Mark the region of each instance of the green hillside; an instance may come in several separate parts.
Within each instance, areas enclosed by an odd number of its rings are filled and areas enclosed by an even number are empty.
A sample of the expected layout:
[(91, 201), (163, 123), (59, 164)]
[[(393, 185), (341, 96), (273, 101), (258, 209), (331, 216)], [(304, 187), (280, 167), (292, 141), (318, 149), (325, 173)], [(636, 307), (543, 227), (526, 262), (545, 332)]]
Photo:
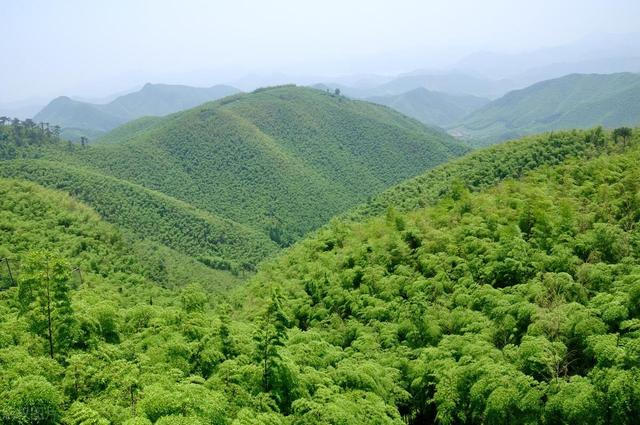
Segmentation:
[[(640, 140), (636, 135), (634, 149), (621, 155), (621, 146), (608, 139), (610, 154), (587, 160), (577, 158), (557, 167), (546, 167), (518, 181), (510, 180), (478, 194), (459, 186), (434, 207), (403, 213), (392, 212), (364, 223), (335, 222), (269, 265), (253, 280), (248, 289), (245, 314), (259, 324), (262, 316), (288, 329), (269, 370), (275, 383), (269, 391), (281, 412), (292, 412), (294, 423), (439, 423), (443, 424), (518, 423), (603, 423), (632, 424), (640, 414), (640, 263), (637, 222), (640, 212), (638, 200)], [(369, 414), (345, 407), (355, 393)]]
[[(122, 232), (105, 222), (92, 210), (65, 194), (22, 181), (0, 179), (0, 296), (0, 413), (3, 424), (105, 424), (93, 409), (101, 397), (113, 423), (122, 423), (130, 415), (131, 401), (137, 402), (141, 388), (145, 388), (150, 401), (154, 387), (145, 385), (145, 381), (160, 383), (162, 374), (177, 372), (160, 358), (170, 351), (177, 355), (186, 339), (160, 342), (163, 338), (157, 326), (166, 321), (180, 322), (181, 306), (194, 302), (212, 307), (219, 306), (201, 289), (214, 290), (217, 277), (210, 269), (174, 252), (155, 250), (153, 244), (130, 241)], [(144, 354), (137, 342), (143, 342), (156, 347)], [(117, 400), (122, 395), (130, 401), (123, 408)], [(103, 395), (97, 398), (89, 393), (99, 388)], [(178, 284), (184, 289), (163, 289), (159, 283), (171, 288)], [(137, 361), (128, 356), (133, 353), (142, 354)], [(179, 280), (188, 275), (188, 287)], [(195, 386), (185, 385), (184, 390), (197, 390)], [(206, 324), (218, 326), (214, 318)], [(136, 341), (133, 334), (146, 335)], [(11, 275), (4, 259), (9, 258)], [(194, 323), (194, 330), (205, 323)], [(154, 334), (155, 342), (145, 339)], [(209, 410), (217, 411), (218, 406), (212, 406)], [(209, 356), (213, 347), (209, 341)], [(192, 282), (202, 282), (203, 287)]]
[(99, 144), (120, 143), (134, 138), (151, 127), (159, 123), (162, 119), (161, 117), (149, 116), (145, 117), (139, 118), (124, 124), (100, 136), (91, 142), (95, 144)]
[(138, 237), (151, 240), (218, 269), (239, 271), (253, 269), (258, 262), (276, 251), (277, 247), (268, 237), (244, 226), (197, 209), (181, 201), (132, 183), (82, 168), (41, 160), (15, 160), (2, 162), (0, 176), (31, 180), (44, 186), (64, 191), (89, 205), (108, 221)]
[(536, 135), (476, 150), (460, 158), (451, 160), (420, 175), (394, 186), (375, 196), (368, 202), (358, 206), (343, 216), (353, 220), (362, 220), (368, 217), (384, 214), (389, 208), (404, 212), (431, 205), (449, 194), (452, 182), (463, 185), (473, 191), (478, 191), (494, 185), (507, 178), (517, 178), (532, 170), (544, 166), (556, 165), (570, 158), (588, 158), (599, 154), (606, 144), (605, 139), (613, 137), (601, 129), (596, 128), (591, 130), (572, 130)]
[[(224, 270), (229, 276), (228, 282), (238, 282), (237, 278), (228, 273), (238, 275), (253, 270), (258, 263), (276, 251), (279, 247), (263, 233), (199, 209), (179, 200), (136, 184), (107, 175), (80, 165), (64, 164), (64, 159), (72, 158), (76, 153), (87, 149), (61, 139), (49, 127), (28, 121), (23, 122), (16, 120), (10, 124), (0, 125), (0, 177), (26, 179), (51, 188), (62, 190), (91, 206), (105, 219), (138, 239), (153, 241), (157, 246), (152, 250), (175, 251), (172, 260), (185, 263), (200, 262), (196, 269), (206, 264), (210, 269)], [(55, 162), (46, 158), (61, 158)]]
[[(392, 211), (360, 223), (336, 221), (268, 263), (248, 284), (227, 295), (229, 306), (197, 284), (165, 289), (153, 284), (153, 267), (128, 244), (127, 239), (95, 213), (67, 195), (24, 182), (0, 179), (0, 255), (13, 258), (13, 282), (4, 264), (0, 265), (0, 362), (0, 412), (6, 424), (32, 423), (36, 409), (40, 423), (88, 424), (229, 425), (357, 424), (610, 423), (632, 425), (640, 413), (640, 260), (638, 243), (640, 138), (637, 131), (633, 139), (614, 141), (609, 133), (602, 133), (591, 154), (529, 173), (520, 180), (509, 180), (474, 194), (456, 181), (436, 206), (404, 212)], [(47, 302), (47, 288), (55, 293), (55, 302)]]
[(424, 88), (417, 88), (402, 94), (370, 97), (366, 100), (388, 106), (406, 115), (414, 118), (427, 125), (442, 127), (446, 127), (458, 122), (465, 116), (488, 103), (489, 99), (466, 95), (454, 95), (438, 92), (428, 90)]
[(333, 216), (350, 208), (392, 185), (465, 152), (466, 148), (444, 133), (429, 128), (388, 108), (331, 95), (315, 90), (286, 85), (230, 97), (161, 119), (130, 124), (105, 137), (103, 143), (88, 148), (49, 154), (52, 159), (81, 166), (137, 184), (191, 204), (197, 208), (256, 229), (281, 245), (288, 245), (310, 231), (324, 224)]
[[(22, 180), (0, 178), (0, 257), (2, 261), (0, 268), (0, 299), (6, 300), (2, 292), (17, 282), (24, 271), (24, 263), (31, 252), (40, 251), (49, 252), (72, 262), (74, 273), (70, 278), (76, 286), (82, 282), (108, 282), (109, 291), (115, 291), (118, 285), (146, 285), (150, 288), (160, 286), (171, 288), (179, 288), (196, 282), (205, 286), (210, 291), (220, 293), (238, 284), (241, 280), (226, 272), (218, 271), (204, 265), (188, 256), (144, 238), (133, 237), (131, 233), (106, 222), (92, 209), (65, 193), (45, 188), (36, 184)], [(4, 260), (8, 258), (9, 268)]]
[(147, 83), (141, 90), (119, 97), (107, 104), (93, 104), (86, 102), (76, 101), (64, 96), (56, 98), (35, 116), (34, 121), (45, 122), (62, 127), (64, 136), (75, 140), (82, 136), (93, 138), (129, 121), (145, 116), (160, 116), (190, 108), (203, 103), (221, 98), (239, 92), (234, 87), (220, 85), (207, 88), (200, 88), (180, 85), (154, 84)]
[(640, 74), (619, 73), (606, 75), (592, 74), (575, 74), (538, 83), (524, 89), (511, 92), (476, 111), (451, 128), (450, 133), (460, 137), (472, 140), (478, 144), (487, 144), (524, 135), (557, 129), (586, 128), (601, 125), (608, 127), (631, 126), (640, 124)]

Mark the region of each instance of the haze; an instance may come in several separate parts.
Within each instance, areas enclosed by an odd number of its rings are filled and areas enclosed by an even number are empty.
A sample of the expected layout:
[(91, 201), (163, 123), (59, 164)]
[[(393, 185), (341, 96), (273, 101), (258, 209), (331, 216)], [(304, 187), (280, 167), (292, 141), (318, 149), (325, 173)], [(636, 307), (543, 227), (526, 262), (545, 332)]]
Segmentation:
[[(133, 89), (148, 81), (200, 85), (230, 83), (245, 89), (282, 80), (306, 83), (353, 74), (388, 75), (422, 69), (440, 70), (455, 67), (468, 55), (479, 51), (514, 54), (555, 46), (580, 46), (572, 60), (589, 59), (585, 54), (596, 45), (605, 50), (611, 37), (622, 40), (620, 49), (632, 48), (637, 38), (624, 35), (635, 31), (640, 13), (640, 2), (632, 0), (588, 1), (583, 0), (507, 1), (465, 1), (341, 1), (333, 0), (301, 2), (293, 0), (263, 1), (171, 1), (115, 0), (105, 2), (29, 0), (2, 4), (3, 24), (0, 28), (2, 63), (0, 70), (0, 103), (24, 101), (48, 101), (51, 97), (64, 94), (94, 99)], [(468, 70), (500, 79), (518, 70), (482, 68), (482, 60)]]

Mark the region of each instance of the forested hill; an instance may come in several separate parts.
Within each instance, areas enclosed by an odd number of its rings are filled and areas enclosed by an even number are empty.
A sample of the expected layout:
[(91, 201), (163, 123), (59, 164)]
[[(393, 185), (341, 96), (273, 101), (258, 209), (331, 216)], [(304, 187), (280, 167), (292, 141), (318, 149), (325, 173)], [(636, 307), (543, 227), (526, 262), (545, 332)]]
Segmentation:
[[(124, 285), (131, 290), (141, 285), (150, 290), (150, 294), (159, 293), (161, 287), (171, 288), (182, 287), (190, 283), (200, 283), (215, 294), (238, 284), (240, 280), (206, 266), (188, 256), (149, 240), (131, 237), (119, 228), (105, 221), (92, 209), (65, 193), (45, 188), (36, 184), (22, 180), (0, 178), (0, 260), (0, 303), (13, 300), (5, 291), (19, 283), (27, 270), (30, 255), (36, 252), (49, 253), (68, 264), (70, 274), (68, 278), (76, 290), (82, 282), (88, 285), (85, 290), (91, 292), (93, 284), (99, 284), (100, 289), (113, 293)], [(4, 349), (7, 343), (4, 323), (0, 318), (0, 352)], [(104, 298), (107, 304), (111, 298)], [(141, 298), (133, 298), (136, 303)]]
[[(278, 245), (262, 232), (196, 208), (182, 201), (127, 181), (104, 174), (80, 165), (76, 166), (65, 162), (77, 152), (87, 148), (62, 140), (59, 136), (59, 128), (51, 128), (43, 124), (37, 124), (30, 120), (23, 121), (13, 120), (9, 125), (5, 121), (0, 127), (0, 177), (15, 178), (29, 180), (51, 188), (62, 190), (95, 209), (101, 216), (127, 234), (136, 238), (153, 241), (162, 251), (171, 250), (176, 252), (175, 258), (185, 256), (180, 261), (187, 263), (198, 261), (210, 268), (232, 272), (227, 276), (229, 284), (239, 282), (235, 276), (254, 269), (258, 262), (278, 251)], [(52, 157), (60, 159), (56, 161), (46, 160)], [(216, 280), (224, 276), (218, 273)]]
[[(337, 221), (262, 270), (247, 289), (246, 314), (259, 324), (270, 323), (275, 355), (265, 355), (270, 382), (265, 387), (281, 412), (293, 414), (293, 423), (377, 423), (504, 424), (635, 423), (640, 415), (640, 262), (638, 236), (640, 177), (636, 164), (640, 161), (639, 136), (632, 141), (605, 137), (607, 155), (567, 160), (566, 164), (541, 169), (518, 181), (509, 180), (479, 193), (472, 193), (460, 184), (435, 206), (406, 213), (391, 212), (362, 224)], [(635, 146), (625, 152), (627, 142)]]
[(640, 74), (627, 73), (615, 74), (574, 74), (538, 83), (524, 89), (513, 91), (470, 114), (450, 130), (452, 134), (473, 140), (478, 146), (530, 134), (559, 129), (586, 128), (601, 125), (611, 128), (623, 126), (634, 126), (640, 124)]
[(404, 212), (431, 205), (450, 193), (452, 182), (464, 185), (471, 191), (477, 191), (494, 185), (507, 178), (518, 178), (530, 171), (542, 166), (556, 165), (569, 158), (587, 158), (599, 155), (606, 149), (607, 141), (614, 138), (613, 133), (599, 128), (587, 130), (575, 130), (554, 132), (531, 136), (477, 150), (427, 171), (420, 175), (394, 186), (375, 196), (368, 202), (358, 206), (346, 213), (343, 217), (355, 220), (362, 220), (368, 217), (384, 214), (388, 208)]
[(79, 167), (42, 160), (29, 159), (5, 161), (0, 169), (0, 177), (9, 177), (30, 180), (47, 187), (63, 190), (71, 194), (77, 199), (91, 205), (104, 219), (137, 237), (154, 241), (218, 269), (238, 271), (253, 270), (260, 261), (277, 251), (278, 246), (265, 235), (247, 227), (196, 208), (184, 202), (129, 182)]
[(205, 102), (215, 100), (240, 91), (232, 87), (221, 85), (205, 88), (192, 87), (181, 85), (157, 84), (147, 84), (138, 91), (121, 96), (106, 104), (96, 104), (74, 100), (64, 95), (53, 100), (34, 117), (35, 121), (48, 123), (62, 127), (62, 132), (65, 137), (91, 136), (92, 138), (127, 122), (143, 116), (160, 116), (190, 108)]
[(427, 127), (386, 107), (332, 95), (316, 90), (292, 86), (284, 86), (259, 90), (253, 93), (233, 96), (164, 118), (132, 123), (116, 131), (103, 143), (83, 149), (53, 155), (54, 159), (84, 167), (155, 190), (188, 203), (198, 208), (253, 228), (269, 236), (279, 245), (288, 245), (310, 231), (326, 223), (329, 219), (388, 187), (467, 151), (465, 147), (444, 133)]

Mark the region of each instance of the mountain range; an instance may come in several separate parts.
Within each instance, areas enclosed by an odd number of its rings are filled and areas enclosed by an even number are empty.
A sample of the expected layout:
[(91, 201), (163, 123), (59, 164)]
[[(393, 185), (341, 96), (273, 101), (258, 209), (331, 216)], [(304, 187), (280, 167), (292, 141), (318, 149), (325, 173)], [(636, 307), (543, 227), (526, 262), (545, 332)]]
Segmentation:
[(601, 125), (611, 128), (622, 126), (634, 126), (640, 122), (640, 74), (628, 73), (616, 74), (574, 74), (559, 78), (538, 83), (524, 89), (513, 91), (473, 112), (456, 125), (450, 128), (450, 133), (462, 138), (473, 140), (479, 144), (485, 144), (529, 134), (562, 129), (577, 128), (585, 128)]
[[(320, 84), (314, 87), (332, 92), (337, 89), (345, 95), (364, 99), (389, 106), (428, 125), (444, 128), (452, 135), (476, 145), (485, 145), (524, 135), (555, 130), (575, 128), (587, 128), (599, 125), (611, 128), (622, 126), (633, 126), (640, 123), (640, 95), (639, 91), (640, 73), (615, 73), (611, 74), (571, 74), (556, 79), (546, 80), (518, 90), (513, 90), (494, 100), (470, 95), (458, 95), (430, 90), (434, 87), (447, 88), (435, 84), (436, 78), (420, 74), (408, 76), (365, 89), (345, 86)], [(458, 91), (465, 86), (463, 80), (459, 80)], [(466, 81), (482, 81), (480, 78)]]
[(388, 106), (406, 115), (414, 118), (427, 125), (442, 127), (444, 128), (455, 124), (472, 112), (489, 103), (489, 99), (468, 95), (454, 95), (446, 93), (431, 91), (422, 87), (418, 87), (407, 92), (395, 95), (377, 96), (366, 98), (366, 100)]
[(419, 88), (424, 88), (431, 91), (442, 92), (455, 95), (468, 95), (489, 98), (497, 98), (515, 87), (512, 81), (506, 80), (495, 81), (486, 78), (458, 72), (450, 73), (423, 71), (416, 71), (406, 74), (402, 74), (380, 84), (362, 86), (328, 82), (315, 84), (315, 88), (333, 91), (338, 88), (342, 94), (352, 97), (361, 99), (382, 96), (398, 95)]
[(189, 108), (239, 92), (240, 91), (230, 86), (218, 85), (206, 88), (191, 87), (183, 85), (153, 84), (148, 83), (138, 91), (120, 96), (106, 104), (97, 104), (75, 100), (65, 96), (59, 97), (53, 100), (34, 116), (34, 121), (45, 122), (62, 127), (64, 136), (78, 138), (81, 134), (93, 137), (104, 133), (122, 124), (143, 116), (161, 116)]

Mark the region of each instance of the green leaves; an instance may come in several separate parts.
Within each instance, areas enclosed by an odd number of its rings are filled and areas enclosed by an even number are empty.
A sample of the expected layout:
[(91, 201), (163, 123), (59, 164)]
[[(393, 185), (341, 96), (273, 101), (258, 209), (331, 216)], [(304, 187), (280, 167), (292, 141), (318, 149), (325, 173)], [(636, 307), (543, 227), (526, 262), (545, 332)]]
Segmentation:
[(602, 401), (603, 394), (599, 393), (589, 380), (580, 376), (576, 376), (567, 381), (562, 381), (552, 387), (549, 398), (545, 408), (544, 416), (546, 423), (553, 424), (572, 424), (579, 423), (600, 424), (604, 423), (604, 415), (605, 407)]
[[(320, 418), (329, 413), (313, 407), (318, 385), (375, 394), (388, 403), (393, 403), (410, 423), (576, 423), (631, 422), (608, 409), (607, 392), (618, 373), (636, 374), (638, 357), (637, 280), (640, 258), (634, 249), (637, 230), (627, 219), (636, 213), (632, 202), (603, 204), (593, 193), (608, 193), (606, 200), (624, 196), (618, 185), (620, 175), (634, 167), (640, 153), (635, 149), (621, 155), (606, 156), (588, 161), (574, 161), (530, 175), (519, 182), (508, 182), (481, 194), (467, 193), (444, 200), (434, 207), (405, 213), (389, 208), (384, 215), (364, 223), (336, 223), (290, 250), (285, 258), (272, 263), (249, 286), (253, 298), (267, 295), (274, 281), (287, 296), (280, 301), (285, 311), (292, 310), (303, 333), (323, 340), (342, 350), (333, 362), (296, 360), (300, 365), (314, 364), (315, 375), (301, 370), (302, 382), (312, 376), (317, 388), (307, 387), (309, 395), (293, 403), (293, 411)], [(290, 340), (279, 351), (305, 352), (305, 347)], [(306, 349), (325, 354), (328, 348), (306, 342)], [(621, 409), (632, 411), (633, 398), (624, 396)], [(394, 388), (383, 376), (400, 383), (400, 388), (387, 392), (381, 389)], [(298, 335), (296, 341), (307, 341)]]
[(11, 390), (6, 393), (4, 398), (0, 403), (0, 413), (2, 416), (2, 422), (8, 425), (20, 425), (24, 424), (35, 425), (53, 425), (57, 424), (59, 419), (61, 410), (62, 398), (54, 386), (41, 376), (25, 376), (15, 381)]

